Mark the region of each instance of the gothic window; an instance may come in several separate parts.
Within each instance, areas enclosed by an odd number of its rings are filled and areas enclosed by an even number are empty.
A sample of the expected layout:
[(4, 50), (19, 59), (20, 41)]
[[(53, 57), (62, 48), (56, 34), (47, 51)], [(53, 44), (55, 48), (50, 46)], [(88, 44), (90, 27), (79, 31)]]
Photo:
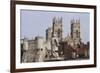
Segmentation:
[(60, 37), (60, 29), (58, 29), (58, 37)]
[(77, 29), (76, 31), (76, 37), (78, 38), (79, 37), (79, 33)]

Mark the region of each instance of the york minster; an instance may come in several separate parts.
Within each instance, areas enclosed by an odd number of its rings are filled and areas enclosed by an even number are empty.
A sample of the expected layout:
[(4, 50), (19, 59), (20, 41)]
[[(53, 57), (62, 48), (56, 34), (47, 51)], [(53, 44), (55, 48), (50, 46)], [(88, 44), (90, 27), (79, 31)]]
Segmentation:
[(86, 42), (88, 43), (84, 43), (82, 40), (81, 34), (82, 34), (80, 30), (81, 30), (82, 27), (79, 25), (81, 25), (81, 21), (80, 19), (76, 19), (74, 18), (70, 20), (70, 31), (68, 35), (67, 33), (65, 37), (63, 34), (64, 34), (64, 27), (63, 18), (61, 17), (53, 17), (52, 20), (52, 26), (51, 26), (47, 28), (42, 32), (45, 32), (45, 37), (38, 35), (34, 37), (36, 38), (29, 39), (26, 37), (25, 36), (22, 40), (21, 38), (21, 61), (22, 63), (31, 62), (44, 62), (59, 61), (76, 60), (80, 60), (89, 59), (89, 41)]

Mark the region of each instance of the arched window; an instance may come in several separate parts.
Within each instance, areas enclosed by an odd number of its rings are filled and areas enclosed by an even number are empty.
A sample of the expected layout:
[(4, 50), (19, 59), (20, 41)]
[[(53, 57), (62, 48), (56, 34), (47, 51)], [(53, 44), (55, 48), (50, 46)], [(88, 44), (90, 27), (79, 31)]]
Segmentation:
[(60, 29), (58, 29), (58, 35), (57, 33), (58, 37), (60, 37), (61, 33), (60, 34)]
[(79, 38), (79, 32), (80, 31), (76, 30), (76, 37)]

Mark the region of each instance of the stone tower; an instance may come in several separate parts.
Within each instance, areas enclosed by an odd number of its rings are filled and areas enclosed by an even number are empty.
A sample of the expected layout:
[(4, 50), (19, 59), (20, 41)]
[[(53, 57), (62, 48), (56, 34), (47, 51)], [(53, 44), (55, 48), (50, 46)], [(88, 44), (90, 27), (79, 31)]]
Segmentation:
[(53, 23), (51, 24), (53, 24), (52, 31), (52, 37), (54, 37), (54, 36), (58, 38), (58, 41), (61, 41), (62, 39), (62, 37), (63, 33), (62, 35), (63, 29), (62, 24), (63, 26), (62, 19), (63, 18), (58, 18), (54, 17), (53, 19)]
[[(57, 58), (59, 57), (58, 52), (59, 48), (59, 44), (62, 40), (63, 32), (63, 25), (62, 18), (58, 18), (54, 17), (52, 20), (52, 27), (49, 27), (46, 31), (46, 41), (49, 43), (50, 43), (51, 47), (49, 48), (51, 48), (51, 52), (50, 52), (52, 57)], [(49, 45), (49, 44), (48, 44), (48, 45)]]
[(80, 20), (74, 20), (74, 18), (71, 22), (71, 37), (73, 40), (75, 45), (80, 45)]

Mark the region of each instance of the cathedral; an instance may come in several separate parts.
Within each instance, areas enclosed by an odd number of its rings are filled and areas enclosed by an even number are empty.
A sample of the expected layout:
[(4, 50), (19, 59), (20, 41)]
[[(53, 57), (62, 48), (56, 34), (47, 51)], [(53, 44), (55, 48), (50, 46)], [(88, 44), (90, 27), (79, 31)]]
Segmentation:
[(68, 36), (63, 37), (63, 18), (55, 17), (52, 19), (52, 26), (47, 28), (45, 31), (46, 35), (45, 34), (46, 38), (40, 36), (36, 36), (35, 39), (27, 40), (29, 39), (25, 39), (21, 40), (24, 41), (20, 44), (22, 45), (21, 48), (21, 62), (40, 62), (51, 61), (66, 60), (85, 58), (89, 58), (89, 43), (87, 44), (83, 44), (85, 43), (81, 41), (81, 37), (80, 34), (81, 36), (80, 28), (81, 30), (80, 25), (80, 20), (76, 20), (72, 19), (70, 22), (70, 27), (71, 25), (70, 30), (71, 31)]

